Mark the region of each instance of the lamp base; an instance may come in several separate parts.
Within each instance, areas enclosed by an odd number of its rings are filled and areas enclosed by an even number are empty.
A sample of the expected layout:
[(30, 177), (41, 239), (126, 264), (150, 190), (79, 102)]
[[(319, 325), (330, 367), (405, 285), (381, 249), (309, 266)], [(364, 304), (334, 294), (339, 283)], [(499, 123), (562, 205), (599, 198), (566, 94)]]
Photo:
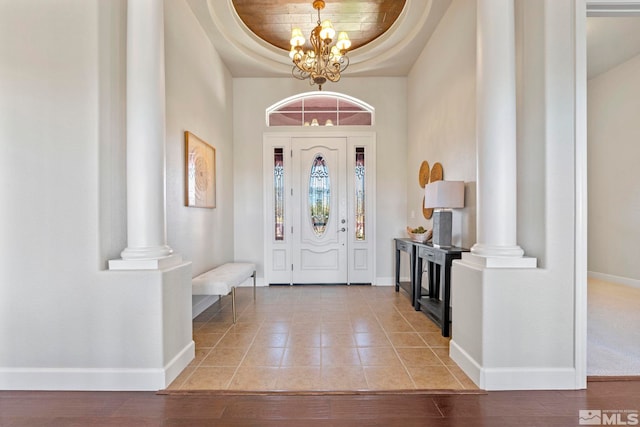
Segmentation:
[(434, 247), (451, 247), (452, 235), (452, 212), (449, 210), (438, 210), (433, 213), (433, 235), (432, 242)]

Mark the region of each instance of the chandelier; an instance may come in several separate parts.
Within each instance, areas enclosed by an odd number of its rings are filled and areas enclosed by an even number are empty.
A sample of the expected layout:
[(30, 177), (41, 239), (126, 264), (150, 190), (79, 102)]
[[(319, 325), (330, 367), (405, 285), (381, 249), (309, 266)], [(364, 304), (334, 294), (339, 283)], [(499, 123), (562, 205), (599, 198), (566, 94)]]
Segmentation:
[(292, 74), (296, 78), (302, 80), (308, 79), (311, 85), (318, 84), (320, 90), (326, 81), (336, 82), (340, 80), (340, 73), (346, 69), (349, 64), (349, 59), (346, 55), (351, 43), (346, 32), (340, 32), (336, 44), (331, 47), (332, 39), (336, 35), (330, 20), (321, 21), (320, 12), (325, 6), (325, 0), (313, 0), (313, 6), (318, 12), (317, 26), (312, 31), (310, 37), (311, 49), (305, 51), (303, 47), (305, 39), (300, 28), (293, 28), (291, 36), (291, 50), (289, 55), (293, 62)]

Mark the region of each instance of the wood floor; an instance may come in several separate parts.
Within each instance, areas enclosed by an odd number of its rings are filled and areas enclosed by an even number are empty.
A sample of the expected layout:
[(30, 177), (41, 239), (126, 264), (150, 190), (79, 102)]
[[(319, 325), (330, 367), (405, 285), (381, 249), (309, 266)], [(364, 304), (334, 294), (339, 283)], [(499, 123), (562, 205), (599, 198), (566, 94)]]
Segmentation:
[(161, 395), (151, 392), (0, 392), (0, 427), (44, 426), (234, 426), (284, 427), (345, 426), (400, 426), (404, 427), (453, 426), (521, 427), (534, 426), (579, 426), (579, 411), (622, 411), (620, 420), (640, 410), (640, 381), (610, 381), (606, 382), (590, 382), (586, 391), (546, 391), (490, 392), (483, 394), (432, 395), (426, 394), (398, 395), (384, 394), (296, 396), (288, 395)]

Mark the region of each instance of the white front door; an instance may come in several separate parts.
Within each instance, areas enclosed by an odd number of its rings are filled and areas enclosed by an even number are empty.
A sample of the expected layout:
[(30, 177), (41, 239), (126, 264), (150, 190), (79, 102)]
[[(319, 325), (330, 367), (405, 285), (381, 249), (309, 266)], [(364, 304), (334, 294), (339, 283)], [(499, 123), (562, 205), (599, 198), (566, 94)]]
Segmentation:
[(328, 130), (314, 129), (286, 132), (269, 132), (264, 135), (263, 169), (264, 173), (264, 271), (266, 284), (370, 284), (375, 282), (375, 202), (375, 134), (370, 132), (354, 132), (337, 128)]
[(347, 242), (347, 225), (346, 137), (319, 137), (317, 138), (293, 138), (292, 143), (292, 164), (293, 168), (292, 191), (292, 205), (296, 207), (292, 225), (292, 283), (297, 284), (344, 284), (348, 283)]

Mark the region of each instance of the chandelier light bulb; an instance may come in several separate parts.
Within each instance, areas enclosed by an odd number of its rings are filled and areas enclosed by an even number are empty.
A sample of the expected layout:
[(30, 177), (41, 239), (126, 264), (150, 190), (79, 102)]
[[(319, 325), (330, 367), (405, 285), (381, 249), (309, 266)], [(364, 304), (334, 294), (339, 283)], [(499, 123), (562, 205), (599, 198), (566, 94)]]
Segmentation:
[(335, 31), (330, 20), (324, 20), (321, 25), (321, 26), (320, 36), (323, 40), (331, 42), (330, 41), (335, 35)]
[(351, 44), (351, 40), (350, 42), (347, 32), (340, 32), (338, 36), (338, 40), (336, 44), (337, 47), (342, 51), (346, 51), (350, 48)]
[(304, 45), (305, 41), (305, 39), (300, 28), (293, 28), (292, 30), (290, 42), (291, 46), (295, 47), (296, 46), (300, 46)]

